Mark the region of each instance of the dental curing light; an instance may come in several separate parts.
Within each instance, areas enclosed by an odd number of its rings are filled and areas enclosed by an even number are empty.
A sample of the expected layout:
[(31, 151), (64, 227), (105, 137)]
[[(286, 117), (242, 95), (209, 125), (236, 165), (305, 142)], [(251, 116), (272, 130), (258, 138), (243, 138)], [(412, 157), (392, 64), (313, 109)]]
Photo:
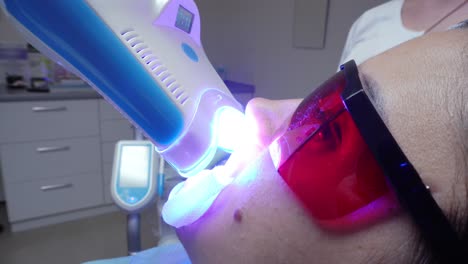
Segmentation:
[[(218, 149), (229, 150), (233, 145), (229, 139), (219, 133), (233, 130), (218, 128), (219, 124), (234, 124), (238, 118), (236, 114), (227, 114), (226, 109), (242, 114), (242, 107), (233, 97), (210, 63), (203, 49), (200, 37), (200, 19), (197, 7), (193, 0), (78, 0), (74, 1), (54, 0), (43, 1), (31, 0), (0, 0), (0, 4), (16, 26), (33, 45), (45, 54), (85, 80), (110, 102), (151, 140), (162, 157), (167, 161), (182, 175), (188, 177), (196, 174), (202, 170), (210, 163)], [(224, 142), (228, 142), (226, 146), (219, 145), (218, 136)], [(221, 119), (234, 117), (232, 121)]]

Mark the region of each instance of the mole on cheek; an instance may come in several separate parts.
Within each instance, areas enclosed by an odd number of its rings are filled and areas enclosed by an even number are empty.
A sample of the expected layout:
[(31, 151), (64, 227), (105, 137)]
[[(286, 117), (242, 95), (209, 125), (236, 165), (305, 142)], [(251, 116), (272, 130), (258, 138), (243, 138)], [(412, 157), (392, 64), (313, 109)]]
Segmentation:
[(235, 221), (236, 222), (241, 223), (243, 218), (243, 214), (241, 210), (240, 209), (236, 209), (233, 215), (233, 217)]

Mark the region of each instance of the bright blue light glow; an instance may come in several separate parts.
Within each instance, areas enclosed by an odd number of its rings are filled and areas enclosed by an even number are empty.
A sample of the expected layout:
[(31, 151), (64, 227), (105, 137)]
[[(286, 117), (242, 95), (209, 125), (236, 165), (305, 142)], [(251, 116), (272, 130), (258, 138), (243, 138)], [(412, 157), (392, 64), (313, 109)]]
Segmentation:
[(231, 107), (220, 107), (216, 112), (211, 125), (211, 132), (210, 143), (203, 156), (189, 168), (183, 170), (178, 170), (179, 174), (185, 178), (189, 178), (195, 175), (199, 172), (204, 169), (210, 164), (218, 149), (219, 148), (231, 153), (246, 139), (245, 115), (240, 111)]
[(231, 153), (245, 138), (245, 115), (241, 112), (236, 109), (228, 107), (226, 107), (219, 110), (218, 116), (216, 120), (216, 123), (213, 127), (215, 133), (217, 133), (218, 147), (219, 147)]
[(197, 172), (198, 172), (206, 168), (211, 162), (216, 153), (216, 138), (217, 137), (213, 136), (209, 147), (205, 153), (193, 166), (186, 170), (182, 171), (178, 169), (178, 173), (183, 177), (188, 178), (195, 176)]
[(405, 163), (400, 164), (400, 168), (401, 166), (402, 168), (408, 166), (408, 163), (405, 162)]
[(224, 178), (221, 182), (219, 174), (225, 173), (222, 167), (218, 167), (212, 170), (205, 170), (195, 176), (189, 178), (184, 182), (177, 185), (171, 192), (168, 200), (164, 206), (162, 211), (162, 215), (165, 222), (177, 228), (183, 226), (191, 224), (200, 218), (209, 208), (221, 191), (233, 181), (228, 178)]

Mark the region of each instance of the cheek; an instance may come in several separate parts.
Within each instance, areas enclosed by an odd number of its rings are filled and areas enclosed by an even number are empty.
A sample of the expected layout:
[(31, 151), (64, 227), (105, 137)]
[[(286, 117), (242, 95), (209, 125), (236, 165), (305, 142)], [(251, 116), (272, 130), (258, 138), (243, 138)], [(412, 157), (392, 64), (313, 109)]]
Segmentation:
[[(310, 241), (318, 235), (307, 214), (299, 204), (285, 183), (275, 170), (268, 153), (263, 153), (257, 162), (242, 172), (231, 186), (222, 192), (205, 216), (193, 224), (179, 229), (178, 233), (189, 254), (201, 258), (213, 257), (213, 252), (236, 259), (240, 256), (250, 255), (254, 256), (257, 251), (270, 251), (284, 246), (284, 237), (288, 237), (294, 243)], [(242, 216), (239, 222), (239, 214)]]

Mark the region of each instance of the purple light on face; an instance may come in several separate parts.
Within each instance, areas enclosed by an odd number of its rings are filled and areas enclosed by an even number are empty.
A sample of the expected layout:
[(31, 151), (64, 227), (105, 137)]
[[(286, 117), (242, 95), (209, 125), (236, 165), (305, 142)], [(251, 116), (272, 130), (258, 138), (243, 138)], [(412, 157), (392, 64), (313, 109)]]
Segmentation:
[(278, 169), (280, 164), (281, 154), (281, 149), (277, 141), (278, 140), (274, 140), (272, 144), (269, 147), (269, 151), (274, 165), (276, 169)]
[[(240, 186), (247, 186), (249, 185), (256, 180), (257, 177), (259, 172), (261, 172), (261, 167), (259, 161), (252, 161), (252, 163), (250, 163), (244, 168), (243, 169), (235, 179), (235, 184), (239, 185)], [(261, 153), (259, 153), (259, 156), (264, 155)]]

